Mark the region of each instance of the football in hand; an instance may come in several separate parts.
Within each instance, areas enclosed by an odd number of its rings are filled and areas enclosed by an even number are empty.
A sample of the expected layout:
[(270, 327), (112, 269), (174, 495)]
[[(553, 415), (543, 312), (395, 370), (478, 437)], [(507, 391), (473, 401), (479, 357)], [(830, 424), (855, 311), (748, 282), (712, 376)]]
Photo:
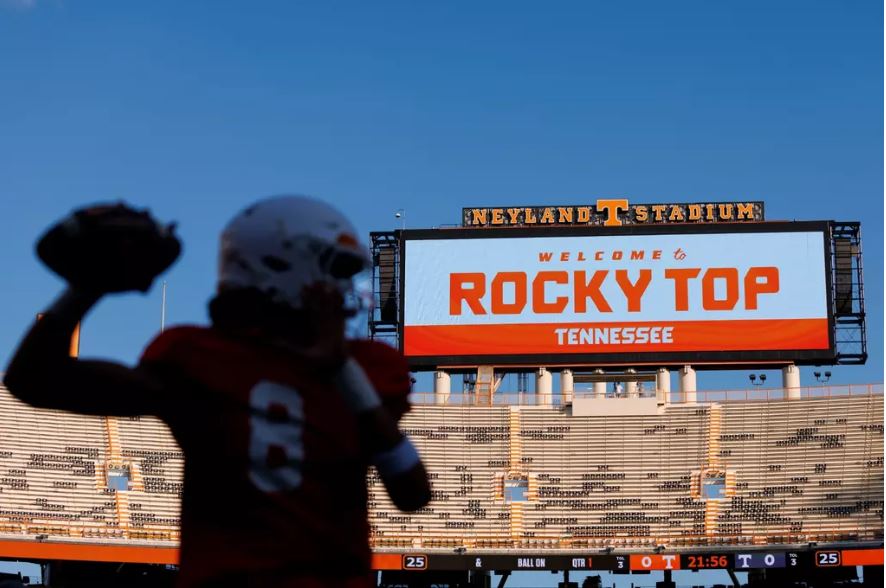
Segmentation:
[(137, 210), (123, 203), (95, 205), (77, 210), (51, 227), (38, 241), (36, 248), (38, 256), (50, 269), (74, 286), (98, 292), (147, 291), (155, 278), (172, 264), (181, 253), (181, 244), (174, 232), (174, 224), (164, 225), (153, 218), (147, 210)]

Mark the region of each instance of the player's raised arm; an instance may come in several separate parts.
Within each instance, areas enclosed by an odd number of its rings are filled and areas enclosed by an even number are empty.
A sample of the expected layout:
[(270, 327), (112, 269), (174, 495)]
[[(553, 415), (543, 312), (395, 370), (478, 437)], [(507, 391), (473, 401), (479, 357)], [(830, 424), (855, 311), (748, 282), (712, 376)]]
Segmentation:
[(133, 290), (146, 291), (156, 276), (170, 265), (178, 255), (180, 246), (170, 229), (159, 225), (146, 214), (121, 205), (92, 207), (80, 210), (53, 227), (38, 243), (38, 255), (50, 268), (68, 281), (68, 287), (26, 334), (15, 353), (4, 376), (4, 383), (13, 395), (34, 406), (67, 410), (91, 414), (142, 414), (150, 411), (150, 405), (161, 401), (168, 387), (164, 375), (144, 368), (132, 368), (113, 362), (74, 359), (69, 356), (70, 342), (76, 326), (105, 293)]

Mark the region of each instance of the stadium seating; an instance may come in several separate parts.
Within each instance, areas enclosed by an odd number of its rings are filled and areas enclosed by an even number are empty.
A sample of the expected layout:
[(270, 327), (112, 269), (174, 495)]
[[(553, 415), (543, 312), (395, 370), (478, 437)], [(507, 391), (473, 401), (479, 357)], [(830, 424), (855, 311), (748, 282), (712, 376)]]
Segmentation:
[(36, 410), (15, 400), (3, 388), (0, 392), (0, 534), (51, 535), (105, 538), (120, 537), (114, 492), (107, 489), (104, 478), (104, 466), (107, 460), (105, 418), (74, 416), (60, 412)]
[(764, 403), (731, 403), (725, 405), (720, 450), (721, 462), (738, 473), (736, 494), (722, 505), (717, 527), (717, 533), (744, 535), (750, 528), (756, 534), (768, 535), (773, 542), (841, 539), (849, 536), (882, 537), (883, 527), (883, 399), (881, 396), (810, 399)]
[(673, 408), (660, 416), (611, 416), (603, 418), (570, 417), (568, 413), (533, 407), (521, 410), (524, 463), (539, 479), (539, 495), (537, 501), (525, 509), (524, 526), (526, 532), (542, 536), (583, 540), (591, 546), (613, 539), (619, 545), (638, 547), (675, 534), (692, 535), (704, 516), (704, 506), (700, 501), (686, 499), (691, 471), (705, 460), (705, 409), (690, 406)]
[[(417, 445), (432, 478), (433, 501), (416, 513), (401, 513), (391, 504), (375, 471), (368, 473), (371, 540), (375, 549), (534, 549), (581, 548), (648, 549), (657, 545), (760, 544), (883, 539), (883, 398), (881, 386), (872, 393), (787, 400), (711, 402), (664, 405), (657, 415), (572, 416), (570, 406), (467, 406), (455, 401), (447, 405), (416, 405), (401, 424)], [(0, 538), (40, 537), (80, 542), (173, 545), (177, 542), (184, 456), (163, 424), (152, 417), (105, 418), (31, 409), (0, 388)], [(111, 477), (122, 471), (122, 482)]]
[(165, 424), (153, 417), (117, 418), (122, 461), (131, 466), (132, 476), (131, 490), (127, 493), (130, 535), (139, 538), (158, 540), (177, 540), (180, 521), (180, 501), (183, 482), (184, 457)]
[(465, 409), (431, 406), (423, 406), (413, 411), (401, 428), (413, 439), (430, 468), (433, 497), (431, 504), (415, 513), (400, 513), (388, 500), (380, 480), (374, 471), (370, 473), (369, 482), (372, 534), (378, 545), (395, 544), (425, 535), (433, 535), (432, 541), (442, 547), (462, 545), (464, 536), (507, 539), (510, 535), (509, 508), (494, 497), (496, 476), (507, 468), (509, 461), (509, 408), (477, 407)]
[[(376, 476), (371, 476), (373, 540), (377, 547), (565, 548), (578, 547), (650, 548), (659, 545), (683, 546), (717, 544), (784, 543), (883, 538), (883, 459), (882, 394), (811, 399), (671, 405), (659, 416), (572, 417), (568, 408), (528, 406), (495, 408), (454, 406), (418, 406), (403, 420), (432, 474), (436, 500), (420, 514), (403, 517), (387, 500)], [(529, 501), (506, 504), (499, 484), (508, 478), (527, 478)], [(451, 433), (464, 423), (481, 424), (493, 446), (475, 447), (476, 440)], [(459, 510), (451, 501), (459, 498), (461, 532), (453, 533), (445, 525)], [(704, 481), (719, 478), (723, 487), (719, 494), (705, 496)], [(459, 475), (466, 473), (472, 485), (464, 486)], [(476, 488), (478, 479), (493, 486)], [(511, 435), (501, 434), (506, 421)], [(490, 513), (501, 520), (489, 522)]]

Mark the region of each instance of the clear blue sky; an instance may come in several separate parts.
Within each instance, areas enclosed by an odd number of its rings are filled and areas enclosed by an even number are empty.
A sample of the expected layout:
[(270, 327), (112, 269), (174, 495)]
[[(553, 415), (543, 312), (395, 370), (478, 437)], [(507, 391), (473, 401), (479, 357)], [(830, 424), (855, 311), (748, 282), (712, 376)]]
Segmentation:
[[(363, 232), (395, 228), (394, 210), (405, 208), (411, 229), (458, 222), (461, 206), (592, 202), (599, 197), (625, 196), (634, 202), (761, 199), (770, 219), (862, 220), (870, 360), (867, 366), (835, 369), (833, 383), (883, 382), (883, 5), (878, 2), (385, 2), (241, 2), (0, 0), (0, 230), (5, 281), (0, 308), (0, 359), (4, 366), (26, 325), (61, 286), (33, 255), (33, 242), (43, 229), (77, 204), (120, 197), (151, 208), (160, 218), (177, 220), (186, 246), (184, 256), (169, 274), (169, 322), (201, 322), (213, 287), (217, 234), (227, 219), (250, 200), (275, 193), (300, 192), (327, 198), (349, 212)], [(159, 290), (146, 296), (128, 295), (104, 302), (83, 326), (82, 353), (133, 361), (159, 325)], [(719, 388), (745, 387), (746, 372), (703, 376), (699, 384)]]
[[(309, 193), (331, 200), (349, 212), (363, 232), (398, 227), (393, 211), (405, 207), (410, 228), (458, 222), (461, 206), (592, 202), (599, 197), (625, 196), (634, 202), (762, 199), (769, 219), (830, 219), (863, 221), (870, 360), (866, 367), (834, 369), (834, 383), (883, 381), (883, 17), (881, 3), (809, 2), (637, 2), (628, 5), (598, 2), (531, 3), (293, 2), (131, 2), (56, 0), (0, 0), (0, 230), (5, 281), (1, 305), (0, 360), (5, 363), (33, 314), (58, 291), (61, 284), (36, 261), (31, 247), (43, 228), (73, 207), (89, 201), (124, 198), (179, 222), (186, 252), (169, 276), (169, 322), (205, 321), (205, 304), (213, 288), (217, 234), (227, 219), (252, 198), (283, 192)], [(84, 325), (82, 352), (133, 361), (159, 324), (159, 290), (146, 296), (128, 295), (103, 303)], [(746, 386), (746, 372), (704, 376), (699, 385), (727, 388)]]

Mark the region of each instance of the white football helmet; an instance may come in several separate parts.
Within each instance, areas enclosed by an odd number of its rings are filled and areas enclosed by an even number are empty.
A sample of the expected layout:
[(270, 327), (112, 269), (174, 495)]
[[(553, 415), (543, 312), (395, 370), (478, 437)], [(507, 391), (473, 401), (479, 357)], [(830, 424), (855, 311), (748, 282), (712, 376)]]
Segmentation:
[(298, 195), (284, 195), (261, 200), (244, 209), (229, 222), (221, 236), (218, 285), (220, 291), (229, 288), (254, 288), (266, 294), (273, 300), (296, 309), (302, 308), (302, 292), (305, 287), (320, 282), (334, 286), (345, 299), (352, 297), (354, 276), (369, 267), (371, 259), (368, 249), (360, 243), (354, 228), (347, 218), (331, 205), (310, 197)]

